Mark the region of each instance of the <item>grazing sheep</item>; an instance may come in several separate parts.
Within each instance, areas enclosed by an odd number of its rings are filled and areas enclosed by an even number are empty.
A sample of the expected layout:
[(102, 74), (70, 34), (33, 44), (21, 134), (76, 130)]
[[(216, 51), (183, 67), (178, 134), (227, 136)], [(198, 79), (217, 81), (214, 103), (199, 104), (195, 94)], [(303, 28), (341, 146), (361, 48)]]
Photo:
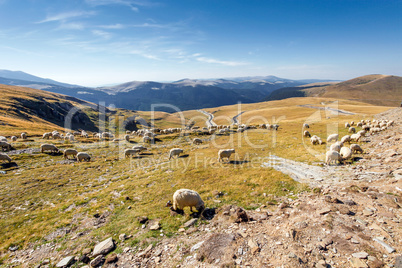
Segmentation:
[(169, 200), (166, 205), (168, 207), (172, 207), (174, 211), (178, 210), (182, 210), (186, 207), (190, 207), (190, 211), (193, 212), (192, 208), (195, 207), (198, 212), (202, 213), (205, 208), (205, 206), (204, 202), (198, 193), (195, 191), (187, 189), (179, 189), (174, 193), (173, 198), (173, 203)]
[(194, 145), (198, 145), (203, 143), (203, 141), (199, 138), (194, 138), (192, 142)]
[(309, 125), (306, 123), (304, 123), (303, 126), (305, 128), (309, 128)]
[(126, 134), (124, 137), (124, 138), (128, 143), (130, 140), (130, 135)]
[(350, 148), (353, 153), (363, 153), (363, 149), (357, 144), (353, 144), (349, 146), (351, 147)]
[(50, 132), (46, 132), (48, 133), (44, 133), (42, 137), (42, 139), (48, 139), (54, 135)]
[(362, 130), (369, 131), (370, 130), (370, 126), (368, 125), (363, 125), (362, 128)]
[(353, 126), (355, 124), (354, 121), (351, 121), (350, 126)]
[(5, 161), (11, 162), (12, 160), (7, 154), (1, 153), (0, 154), (0, 160)]
[(77, 154), (78, 154), (77, 150), (73, 149), (66, 149), (65, 151), (64, 149), (63, 155), (65, 159), (68, 159), (68, 156), (71, 155), (74, 157), (72, 158), (76, 158)]
[(85, 161), (89, 162), (91, 159), (90, 155), (87, 153), (83, 152), (79, 152), (76, 156), (78, 162)]
[(354, 142), (358, 142), (360, 140), (361, 136), (360, 134), (352, 134), (351, 136), (351, 140), (356, 141)]
[(334, 142), (338, 141), (339, 135), (337, 134), (332, 134), (327, 137), (327, 142), (334, 141), (336, 141)]
[(357, 125), (357, 127), (362, 127), (363, 126), (363, 122), (358, 122)]
[(16, 136), (12, 136), (11, 139), (11, 141), (15, 142), (16, 140), (17, 142), (17, 137)]
[(311, 137), (311, 133), (310, 135), (309, 131), (305, 130), (303, 134), (304, 137)]
[(342, 160), (346, 160), (351, 159), (352, 155), (352, 150), (350, 148), (346, 147), (342, 147), (340, 150), (340, 154), (342, 158)]
[(310, 139), (310, 140), (313, 145), (320, 144), (321, 146), (322, 142), (321, 138), (315, 135), (313, 135)]
[(131, 156), (135, 156), (137, 154), (141, 152), (141, 150), (137, 149), (126, 149), (124, 152), (126, 158)]
[(350, 143), (351, 139), (351, 136), (350, 135), (346, 135), (341, 138), (341, 143), (346, 143), (346, 142)]
[(103, 132), (101, 135), (101, 136), (103, 139), (108, 138), (114, 138), (114, 135), (112, 133), (108, 132)]
[(23, 139), (27, 139), (27, 133), (23, 132), (22, 134), (21, 132), (21, 138)]
[(275, 125), (271, 125), (272, 130), (276, 130), (276, 132), (279, 128), (279, 125), (277, 124), (273, 124)]
[(330, 146), (330, 151), (335, 151), (340, 152), (341, 146), (339, 144), (335, 143)]
[(223, 158), (227, 158), (228, 162), (230, 158), (230, 157), (234, 152), (235, 154), (235, 149), (221, 149), (223, 150), (219, 150), (218, 155), (218, 162), (220, 162), (222, 158), (222, 162), (223, 160)]
[(350, 125), (347, 121), (345, 124), (345, 128), (349, 128), (350, 126)]
[(58, 151), (59, 153), (59, 150), (55, 145), (51, 144), (42, 144), (40, 147), (41, 153), (44, 153), (45, 151), (49, 151), (57, 153)]
[(174, 148), (170, 150), (169, 155), (169, 161), (172, 157), (176, 156), (178, 157), (182, 152), (183, 154), (183, 149), (178, 148)]
[(132, 149), (136, 150), (140, 150), (138, 151), (140, 152), (148, 150), (147, 148), (141, 145), (136, 145), (132, 147)]
[(2, 151), (9, 151), (13, 149), (13, 148), (10, 143), (4, 141), (0, 141), (0, 146)]
[(338, 160), (340, 164), (341, 162), (342, 164), (342, 158), (340, 154), (336, 151), (327, 151), (326, 154), (326, 159), (325, 161), (327, 165), (330, 165), (331, 162), (335, 162), (335, 165)]
[(350, 127), (348, 131), (350, 133), (356, 133), (356, 129), (354, 127)]
[(7, 142), (7, 138), (3, 136), (0, 136), (0, 141), (2, 141)]

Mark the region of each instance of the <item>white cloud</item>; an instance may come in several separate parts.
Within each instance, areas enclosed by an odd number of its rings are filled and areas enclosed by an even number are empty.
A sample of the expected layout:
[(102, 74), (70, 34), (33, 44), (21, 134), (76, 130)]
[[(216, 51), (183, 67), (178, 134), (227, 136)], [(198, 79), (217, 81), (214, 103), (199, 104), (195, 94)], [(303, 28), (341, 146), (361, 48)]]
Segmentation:
[(139, 10), (140, 9), (136, 6), (147, 6), (152, 5), (149, 1), (141, 0), (143, 1), (123, 0), (85, 0), (86, 3), (91, 6), (95, 6), (114, 5), (120, 5), (129, 7), (132, 11), (138, 12)]
[(211, 58), (201, 57), (197, 57), (196, 60), (200, 62), (202, 62), (214, 64), (218, 64), (228, 66), (239, 66), (246, 65), (248, 64), (244, 62), (226, 61)]
[(116, 23), (118, 24), (105, 25), (99, 26), (99, 28), (108, 29), (123, 29), (127, 27), (127, 26), (122, 24)]
[(80, 17), (86, 17), (91, 16), (95, 14), (95, 12), (77, 11), (73, 11), (69, 12), (66, 12), (58, 14), (53, 15), (49, 15), (43, 20), (36, 23), (43, 23), (55, 21), (65, 21), (69, 19)]
[(81, 23), (71, 22), (73, 23), (62, 23), (59, 27), (59, 29), (78, 30), (83, 30), (85, 28), (83, 24)]
[(108, 32), (99, 30), (93, 30), (92, 33), (93, 34), (97, 36), (101, 37), (105, 39), (110, 39), (112, 35)]

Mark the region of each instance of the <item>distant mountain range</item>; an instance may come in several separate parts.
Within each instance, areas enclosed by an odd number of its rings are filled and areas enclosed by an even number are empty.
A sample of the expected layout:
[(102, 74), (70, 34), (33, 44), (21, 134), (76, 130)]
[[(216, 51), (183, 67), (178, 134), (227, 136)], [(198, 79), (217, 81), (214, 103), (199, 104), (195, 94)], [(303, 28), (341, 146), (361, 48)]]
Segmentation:
[(38, 77), (19, 71), (0, 70), (0, 83), (8, 85), (23, 86), (67, 95), (103, 105), (115, 105), (116, 107), (134, 110), (140, 110), (147, 111), (152, 109), (152, 105), (158, 105), (155, 110), (171, 112), (176, 111), (173, 106), (181, 110), (199, 109), (234, 104), (238, 102), (247, 103), (252, 103), (261, 101), (274, 91), (281, 88), (288, 87), (294, 87), (314, 82), (319, 82), (323, 80), (294, 80), (281, 78), (273, 76), (239, 77), (223, 79), (185, 79), (169, 83), (165, 83), (149, 81), (133, 81), (114, 86), (92, 88), (58, 82), (50, 79), (46, 79)]

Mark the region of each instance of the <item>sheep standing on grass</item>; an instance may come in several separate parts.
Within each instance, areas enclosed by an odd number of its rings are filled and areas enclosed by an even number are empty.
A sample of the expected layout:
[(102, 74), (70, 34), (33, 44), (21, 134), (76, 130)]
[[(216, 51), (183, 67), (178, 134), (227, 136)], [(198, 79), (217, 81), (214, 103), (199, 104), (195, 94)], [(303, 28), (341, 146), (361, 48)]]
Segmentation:
[(357, 134), (352, 134), (351, 136), (351, 140), (354, 140), (352, 141), (358, 142), (360, 140), (361, 136), (358, 132)]
[(124, 136), (124, 138), (128, 143), (130, 140), (130, 136), (131, 135), (127, 134)]
[(327, 142), (334, 141), (336, 141), (334, 142), (338, 141), (339, 135), (337, 134), (332, 134), (327, 137)]
[(42, 144), (40, 147), (41, 153), (44, 153), (46, 151), (52, 151), (50, 152), (55, 153), (59, 152), (59, 150), (55, 145), (51, 144)]
[(175, 156), (179, 157), (178, 156), (182, 153), (183, 153), (183, 149), (178, 148), (174, 148), (170, 150), (169, 155), (169, 160)]
[(9, 151), (13, 149), (13, 148), (10, 143), (4, 141), (0, 141), (0, 146), (2, 151)]
[(167, 207), (171, 207), (174, 211), (178, 210), (182, 211), (186, 206), (190, 207), (190, 211), (193, 212), (192, 208), (195, 207), (199, 213), (202, 213), (205, 208), (205, 206), (204, 202), (198, 193), (195, 191), (187, 189), (179, 189), (174, 193), (173, 198), (173, 203), (169, 200), (166, 205)]
[(0, 160), (2, 161), (6, 161), (11, 162), (12, 160), (7, 154), (1, 153), (0, 154)]
[(124, 152), (126, 158), (131, 156), (135, 156), (135, 155), (140, 153), (142, 151), (138, 149), (126, 149)]
[(304, 123), (303, 126), (305, 128), (309, 128), (309, 125), (306, 123)]
[(140, 152), (149, 150), (145, 147), (141, 145), (136, 145), (132, 147), (132, 149), (137, 150)]
[(346, 147), (342, 147), (340, 150), (340, 154), (342, 158), (342, 160), (348, 160), (352, 158), (352, 150), (350, 148)]
[(23, 132), (22, 134), (21, 132), (21, 137), (23, 140), (27, 139), (27, 133)]
[(66, 149), (63, 153), (64, 158), (67, 159), (68, 159), (68, 156), (71, 155), (74, 157), (72, 158), (76, 158), (76, 157), (78, 153), (77, 150), (73, 149)]
[(85, 161), (89, 162), (91, 159), (90, 155), (87, 153), (83, 152), (79, 152), (76, 156), (78, 162)]
[(340, 164), (341, 162), (342, 164), (342, 158), (340, 154), (336, 151), (327, 151), (326, 155), (326, 159), (325, 161), (327, 165), (330, 165), (331, 162), (335, 162), (335, 165), (338, 160)]
[(350, 135), (346, 135), (341, 138), (341, 143), (346, 143), (346, 142), (350, 143), (351, 139), (351, 136)]
[(356, 131), (355, 127), (350, 127), (348, 131), (350, 133), (356, 133)]
[(311, 143), (314, 145), (319, 144), (321, 145), (323, 143), (320, 137), (319, 137), (315, 135), (313, 135), (310, 139)]
[(332, 144), (330, 147), (330, 151), (335, 151), (340, 152), (342, 146), (340, 144), (336, 143)]
[(357, 144), (353, 144), (349, 146), (351, 147), (350, 148), (353, 153), (363, 153), (363, 149)]
[(304, 137), (311, 137), (311, 133), (310, 135), (309, 131), (305, 130), (303, 134)]
[(227, 158), (228, 162), (230, 158), (230, 157), (234, 152), (235, 154), (235, 149), (223, 149), (218, 152), (218, 162), (223, 161), (223, 158)]
[(12, 136), (11, 139), (11, 141), (15, 142), (16, 140), (17, 142), (17, 137), (16, 136)]

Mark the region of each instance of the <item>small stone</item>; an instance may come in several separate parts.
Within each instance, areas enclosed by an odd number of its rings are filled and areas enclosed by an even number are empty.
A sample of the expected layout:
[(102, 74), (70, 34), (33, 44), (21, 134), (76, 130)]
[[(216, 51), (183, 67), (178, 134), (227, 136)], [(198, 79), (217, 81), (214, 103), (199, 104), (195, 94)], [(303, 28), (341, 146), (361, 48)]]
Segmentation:
[(251, 250), (251, 253), (254, 254), (261, 251), (260, 250), (260, 249), (257, 245), (255, 248), (254, 246)]
[(360, 241), (356, 240), (353, 236), (350, 241), (355, 244), (359, 244), (359, 242)]
[(320, 210), (317, 212), (321, 215), (324, 215), (332, 211), (331, 210), (330, 208), (324, 208)]
[(349, 206), (353, 206), (357, 204), (352, 200), (344, 200), (343, 203)]
[(90, 262), (90, 266), (92, 267), (96, 267), (101, 266), (104, 262), (104, 257), (102, 255), (98, 255), (97, 257)]
[(361, 260), (357, 258), (351, 258), (350, 261), (351, 267), (356, 268), (366, 268), (368, 267), (365, 262), (364, 262)]
[(108, 256), (107, 257), (105, 263), (112, 263), (117, 262), (118, 258), (118, 257), (116, 253), (113, 253)]
[(155, 263), (159, 263), (160, 261), (160, 257), (157, 257), (154, 259)]
[(85, 248), (82, 252), (83, 255), (89, 255), (91, 253), (92, 249), (90, 248)]
[(93, 252), (93, 257), (95, 257), (99, 255), (105, 255), (112, 251), (114, 249), (115, 245), (113, 240), (112, 237), (109, 238), (96, 245)]
[(74, 261), (74, 256), (70, 256), (63, 258), (61, 261), (56, 264), (56, 267), (61, 268), (70, 266)]
[(148, 221), (148, 217), (144, 216), (140, 216), (142, 217), (138, 217), (138, 220), (140, 224), (144, 224)]
[(374, 212), (370, 209), (367, 208), (363, 210), (363, 215), (366, 216), (370, 216), (374, 214)]
[(360, 259), (366, 259), (368, 257), (368, 253), (364, 252), (357, 252), (359, 253), (354, 253), (353, 252), (352, 257)]
[(153, 223), (152, 223), (149, 228), (151, 230), (158, 230), (160, 227), (160, 225), (158, 221), (157, 221)]
[(123, 242), (125, 241), (127, 237), (125, 233), (123, 233), (119, 235), (119, 240)]
[(297, 255), (291, 252), (291, 253), (288, 254), (288, 257), (291, 258), (297, 258)]
[(202, 241), (196, 244), (192, 247), (191, 246), (190, 252), (192, 252), (200, 248), (204, 242), (205, 241)]
[(199, 219), (195, 218), (193, 219), (192, 219), (188, 221), (185, 223), (184, 223), (183, 227), (186, 228), (187, 228), (195, 224), (198, 220)]
[(90, 262), (90, 258), (86, 255), (82, 255), (81, 257), (80, 255), (79, 262), (81, 262), (87, 264)]

